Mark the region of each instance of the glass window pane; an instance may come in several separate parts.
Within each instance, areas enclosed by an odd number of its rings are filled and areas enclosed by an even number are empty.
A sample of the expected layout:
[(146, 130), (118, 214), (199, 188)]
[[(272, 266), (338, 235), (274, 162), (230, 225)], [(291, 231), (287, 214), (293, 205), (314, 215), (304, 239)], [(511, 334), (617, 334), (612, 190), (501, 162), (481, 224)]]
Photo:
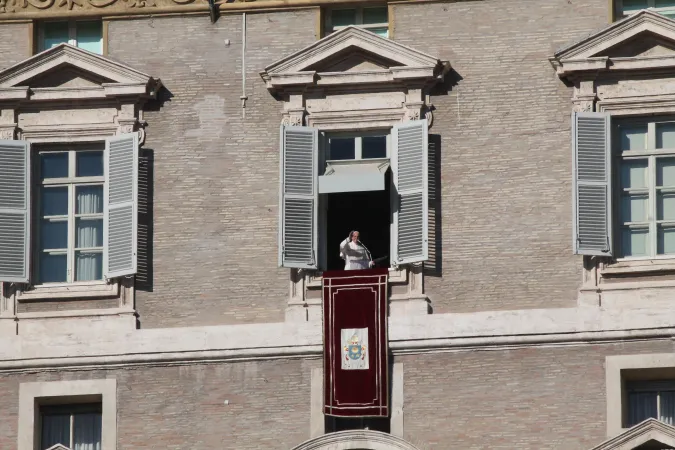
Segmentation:
[(76, 248), (86, 248), (103, 247), (103, 219), (90, 219), (76, 218)]
[(646, 149), (647, 125), (641, 125), (639, 126), (624, 126), (620, 127), (620, 135), (621, 149), (622, 151), (633, 150), (642, 150)]
[(627, 426), (631, 427), (649, 418), (657, 418), (657, 394), (654, 392), (631, 392), (628, 396), (628, 422)]
[(73, 432), (74, 450), (100, 450), (101, 440), (101, 434), (102, 422), (101, 413), (88, 413), (84, 414), (74, 414)]
[(675, 228), (667, 228), (659, 227), (658, 234), (658, 254), (675, 254)]
[(672, 123), (656, 123), (656, 149), (675, 149), (675, 123), (671, 122)]
[(76, 281), (85, 281), (102, 280), (102, 253), (85, 252), (77, 251), (75, 252), (76, 258)]
[(76, 32), (77, 46), (85, 50), (102, 55), (102, 21), (88, 21), (86, 22), (76, 22)]
[(386, 158), (386, 146), (387, 136), (366, 136), (362, 138), (362, 158)]
[(49, 178), (61, 178), (68, 177), (68, 153), (40, 153), (40, 165), (41, 177), (42, 179)]
[(363, 24), (386, 23), (388, 22), (388, 18), (387, 20), (388, 13), (386, 5), (385, 7), (367, 8), (363, 8)]
[(657, 220), (675, 220), (675, 193), (657, 193)]
[(675, 392), (671, 391), (662, 391), (660, 394), (660, 415), (659, 420), (672, 426), (675, 422)]
[(644, 9), (648, 7), (648, 0), (623, 0), (622, 4), (624, 10), (629, 10)]
[(328, 159), (333, 160), (338, 160), (355, 159), (355, 138), (330, 138), (329, 148), (330, 147)]
[(653, 5), (657, 8), (666, 7), (675, 7), (675, 0), (655, 0), (655, 4)]
[(647, 171), (648, 163), (647, 159), (633, 159), (631, 160), (624, 160), (621, 164), (621, 188), (626, 189), (647, 188)]
[(40, 226), (40, 250), (50, 249), (52, 250), (63, 249), (67, 249), (68, 245), (68, 222), (65, 220), (58, 221), (46, 220), (42, 220)]
[(103, 212), (103, 185), (93, 185), (91, 186), (76, 186), (76, 214), (99, 214)]
[(41, 200), (41, 216), (64, 216), (68, 214), (68, 188), (64, 186), (58, 187), (42, 187)]
[(339, 10), (332, 10), (331, 15), (332, 26), (343, 26), (352, 25), (356, 24), (356, 9), (341, 9)]
[(621, 216), (623, 222), (643, 222), (647, 220), (648, 214), (648, 195), (634, 195), (630, 196), (628, 195), (622, 197), (621, 208)]
[(57, 255), (45, 253), (41, 253), (39, 257), (39, 279), (41, 283), (62, 282), (67, 282), (67, 256), (64, 254), (57, 254)]
[(387, 38), (388, 38), (388, 28), (373, 28), (368, 30), (382, 37)]
[(657, 186), (675, 186), (675, 158), (657, 158)]
[(42, 49), (46, 50), (63, 43), (68, 43), (69, 39), (69, 29), (68, 22), (63, 21), (61, 22), (45, 22), (43, 25), (43, 36)]
[(42, 426), (41, 443), (40, 448), (43, 450), (47, 449), (57, 444), (61, 444), (67, 447), (70, 447), (70, 415), (66, 414), (46, 414), (42, 416)]
[(628, 257), (629, 256), (637, 257), (642, 256), (649, 256), (648, 247), (649, 231), (646, 229), (635, 229), (623, 228), (622, 233), (621, 240), (623, 255)]
[(103, 159), (103, 151), (80, 151), (76, 153), (76, 177), (104, 176)]

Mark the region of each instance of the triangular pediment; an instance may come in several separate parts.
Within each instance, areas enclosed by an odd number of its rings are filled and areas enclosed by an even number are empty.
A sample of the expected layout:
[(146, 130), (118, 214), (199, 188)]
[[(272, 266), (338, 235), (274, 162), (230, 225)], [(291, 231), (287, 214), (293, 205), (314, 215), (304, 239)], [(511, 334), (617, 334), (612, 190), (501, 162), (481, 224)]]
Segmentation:
[(48, 448), (47, 450), (70, 450), (70, 448), (65, 446), (61, 444), (57, 444), (53, 446)]
[(667, 17), (649, 10), (643, 10), (608, 26), (578, 41), (559, 50), (555, 54), (555, 59), (560, 61), (569, 60), (578, 60), (603, 57), (618, 58), (628, 58), (662, 56), (675, 56), (675, 22)]
[[(442, 77), (451, 66), (448, 62), (383, 37), (362, 28), (351, 26), (340, 30), (302, 49), (267, 66), (261, 75), (271, 89), (294, 84), (314, 84), (321, 78), (328, 84), (356, 84), (386, 82), (395, 79), (432, 79)], [(337, 79), (342, 72), (350, 76)]]
[(650, 418), (638, 424), (619, 435), (591, 449), (592, 450), (662, 450), (675, 448), (675, 427), (666, 424), (653, 418)]
[[(153, 96), (161, 85), (159, 81), (146, 74), (113, 60), (67, 44), (61, 44), (53, 48), (44, 51), (13, 66), (0, 71), (0, 92), (11, 93), (21, 96), (28, 96), (28, 90), (35, 91), (58, 88), (61, 92), (85, 91), (91, 94), (96, 89), (106, 92), (101, 94), (106, 96), (123, 94)], [(80, 95), (82, 99), (88, 95)]]

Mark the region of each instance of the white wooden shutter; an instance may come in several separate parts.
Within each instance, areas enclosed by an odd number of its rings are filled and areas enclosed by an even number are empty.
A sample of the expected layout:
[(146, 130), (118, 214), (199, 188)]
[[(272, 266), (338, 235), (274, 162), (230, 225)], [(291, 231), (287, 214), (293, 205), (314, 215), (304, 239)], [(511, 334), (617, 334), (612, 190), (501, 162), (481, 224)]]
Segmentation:
[(105, 189), (104, 256), (104, 276), (108, 279), (135, 274), (137, 270), (137, 202), (138, 176), (138, 133), (131, 133), (110, 138), (106, 140), (105, 163), (105, 174), (106, 178)]
[(317, 268), (318, 232), (317, 228), (318, 218), (318, 132), (316, 128), (296, 126), (281, 126), (280, 203), (279, 266), (294, 268)]
[(606, 256), (612, 256), (611, 167), (610, 114), (587, 112), (585, 113), (572, 113), (572, 132), (574, 155), (574, 168), (573, 187), (574, 203), (573, 246), (575, 254)]
[(30, 145), (27, 141), (9, 140), (0, 140), (0, 281), (9, 282), (27, 283), (29, 280), (30, 266)]
[(419, 262), (428, 260), (428, 126), (426, 120), (405, 122), (392, 128), (392, 165), (394, 183), (398, 197), (398, 204), (394, 214), (395, 231), (392, 249), (392, 261), (396, 264)]

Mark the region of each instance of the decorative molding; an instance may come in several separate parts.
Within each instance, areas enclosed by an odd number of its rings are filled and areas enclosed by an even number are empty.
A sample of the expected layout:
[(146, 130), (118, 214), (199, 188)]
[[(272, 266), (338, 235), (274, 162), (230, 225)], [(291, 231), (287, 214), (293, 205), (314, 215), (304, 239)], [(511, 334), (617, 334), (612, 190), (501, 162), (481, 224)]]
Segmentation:
[(312, 439), (294, 448), (293, 450), (366, 450), (419, 450), (414, 446), (401, 438), (390, 434), (369, 430), (350, 430), (332, 433), (316, 438)]
[(643, 444), (656, 442), (655, 446), (649, 446), (649, 448), (671, 448), (675, 447), (675, 427), (666, 424), (654, 418), (649, 418), (619, 435), (591, 449), (592, 450), (632, 450), (640, 448)]
[[(81, 17), (91, 16), (104, 17), (130, 15), (180, 14), (201, 12), (209, 14), (209, 3), (205, 0), (0, 0), (0, 20), (43, 19), (57, 17)], [(216, 5), (221, 13), (230, 13), (255, 10), (290, 10), (304, 8), (316, 8), (328, 4), (336, 4), (348, 3), (352, 0), (231, 0)], [(399, 2), (409, 2), (421, 0), (399, 0)]]

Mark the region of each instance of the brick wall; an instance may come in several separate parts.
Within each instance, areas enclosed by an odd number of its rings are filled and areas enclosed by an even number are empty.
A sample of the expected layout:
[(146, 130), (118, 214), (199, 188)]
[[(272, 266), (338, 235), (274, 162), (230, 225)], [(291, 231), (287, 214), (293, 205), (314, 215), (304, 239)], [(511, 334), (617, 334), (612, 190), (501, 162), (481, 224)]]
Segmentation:
[(673, 343), (664, 340), (641, 343), (612, 344), (575, 347), (562, 347), (400, 356), (395, 361), (404, 363), (404, 384), (405, 438), (423, 450), (451, 448), (474, 449), (521, 449), (582, 450), (591, 448), (606, 439), (605, 355), (673, 352)]
[(16, 449), (18, 420), (19, 386), (20, 382), (117, 378), (118, 424), (118, 450), (198, 450), (231, 449), (269, 450), (290, 449), (309, 438), (310, 374), (312, 368), (320, 365), (320, 361), (279, 360), (275, 361), (163, 367), (152, 367), (86, 371), (56, 372), (22, 375), (0, 375), (0, 393), (3, 399), (0, 411), (0, 449)]
[(5, 69), (27, 58), (31, 55), (30, 41), (30, 26), (26, 23), (4, 23), (0, 25), (0, 69)]
[(575, 306), (582, 259), (572, 255), (571, 158), (570, 134), (571, 92), (557, 77), (548, 60), (557, 48), (608, 24), (608, 0), (567, 1), (563, 0), (487, 0), (394, 5), (394, 37), (397, 41), (450, 61), (462, 80), (448, 94), (431, 98), (436, 108), (430, 133), (442, 135), (442, 277), (426, 277), (425, 286), (432, 299), (435, 312), (463, 312), (485, 310)]
[(258, 74), (266, 65), (314, 41), (317, 16), (315, 9), (293, 12), (247, 14), (248, 32), (246, 74), (247, 93), (246, 118), (242, 119), (241, 96), (242, 15), (224, 15), (213, 26), (207, 16), (196, 16), (113, 21), (110, 25), (109, 56), (161, 79), (167, 90), (164, 102), (155, 104), (145, 116), (148, 122), (146, 148), (154, 152), (154, 249), (152, 292), (137, 292), (137, 303), (143, 327), (220, 324), (283, 321), (288, 297), (289, 270), (277, 269), (278, 183), (278, 139), (282, 105), (272, 98)]

